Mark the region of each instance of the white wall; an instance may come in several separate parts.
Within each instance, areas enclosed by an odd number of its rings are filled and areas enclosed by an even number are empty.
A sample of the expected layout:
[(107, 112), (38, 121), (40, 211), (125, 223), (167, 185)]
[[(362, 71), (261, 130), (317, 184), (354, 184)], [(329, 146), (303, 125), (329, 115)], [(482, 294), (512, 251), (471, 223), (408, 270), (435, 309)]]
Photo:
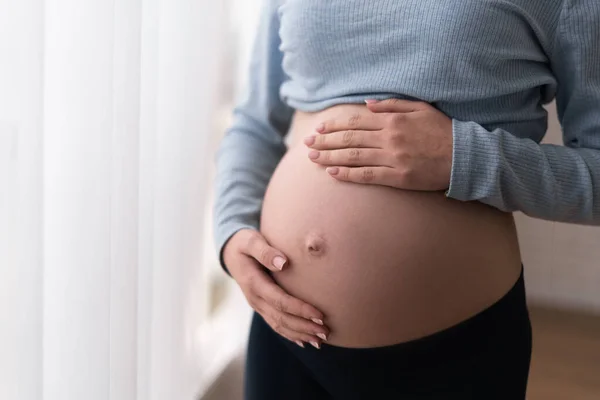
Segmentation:
[[(600, 227), (594, 227), (544, 221), (531, 218), (521, 213), (515, 213), (526, 276), (526, 280), (529, 300), (533, 302), (568, 308), (577, 308), (596, 312), (600, 312)], [(550, 112), (549, 132), (543, 142), (562, 144), (561, 132), (556, 115), (554, 102), (548, 108)]]

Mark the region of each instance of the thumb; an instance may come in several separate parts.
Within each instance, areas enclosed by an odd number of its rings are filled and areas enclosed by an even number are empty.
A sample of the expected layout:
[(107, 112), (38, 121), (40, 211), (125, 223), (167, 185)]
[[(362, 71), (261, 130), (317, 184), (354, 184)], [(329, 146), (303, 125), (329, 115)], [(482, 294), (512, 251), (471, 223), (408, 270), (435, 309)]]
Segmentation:
[(381, 101), (373, 100), (366, 100), (365, 102), (369, 110), (375, 113), (408, 113), (421, 110), (423, 107), (420, 106), (422, 102), (393, 98)]
[(247, 242), (245, 253), (255, 259), (268, 269), (275, 272), (281, 271), (287, 262), (287, 258), (283, 253), (269, 245), (267, 241), (261, 233), (257, 231), (253, 231)]

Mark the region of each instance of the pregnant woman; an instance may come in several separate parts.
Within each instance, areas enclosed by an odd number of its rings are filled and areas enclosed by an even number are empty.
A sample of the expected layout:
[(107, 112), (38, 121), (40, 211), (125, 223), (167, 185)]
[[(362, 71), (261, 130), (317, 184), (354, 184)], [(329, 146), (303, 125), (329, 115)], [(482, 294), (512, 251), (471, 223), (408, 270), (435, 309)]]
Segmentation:
[[(248, 400), (352, 399), (525, 399), (532, 342), (518, 238), (512, 213), (518, 210), (534, 218), (583, 224), (600, 224), (600, 3), (596, 0), (462, 0), (447, 2), (428, 0), (265, 0), (253, 52), (247, 91), (234, 111), (234, 119), (216, 154), (215, 239), (222, 267), (235, 279), (255, 312), (249, 337), (244, 394)], [(555, 98), (566, 145), (539, 144), (548, 129), (544, 106)]]

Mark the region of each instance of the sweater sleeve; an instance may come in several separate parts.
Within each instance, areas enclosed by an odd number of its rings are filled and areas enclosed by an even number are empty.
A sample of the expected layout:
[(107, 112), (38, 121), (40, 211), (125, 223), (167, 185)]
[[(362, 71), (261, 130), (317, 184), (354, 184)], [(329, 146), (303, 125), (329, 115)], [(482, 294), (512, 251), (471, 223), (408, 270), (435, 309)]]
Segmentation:
[(502, 129), (496, 129), (490, 132), (474, 122), (453, 120), (453, 155), (450, 185), (446, 193), (447, 197), (465, 201), (477, 200), (507, 212), (520, 211), (534, 218), (587, 225), (600, 225), (600, 2), (596, 0), (565, 0), (556, 33), (553, 52), (550, 56), (550, 63), (558, 82), (556, 99), (557, 111), (562, 130), (564, 147), (551, 144), (540, 144), (528, 138), (520, 138)]
[(216, 174), (214, 184), (213, 231), (215, 244), (221, 266), (229, 275), (228, 269), (223, 260), (223, 249), (232, 235), (242, 228), (258, 229), (263, 198), (269, 181), (277, 165), (287, 150), (284, 140), (290, 125), (293, 112), (280, 98), (279, 89), (285, 77), (282, 67), (282, 55), (280, 51), (278, 0), (264, 0), (259, 19), (258, 31), (255, 37), (250, 59), (249, 73), (243, 96), (234, 109), (232, 122), (218, 146), (214, 159)]

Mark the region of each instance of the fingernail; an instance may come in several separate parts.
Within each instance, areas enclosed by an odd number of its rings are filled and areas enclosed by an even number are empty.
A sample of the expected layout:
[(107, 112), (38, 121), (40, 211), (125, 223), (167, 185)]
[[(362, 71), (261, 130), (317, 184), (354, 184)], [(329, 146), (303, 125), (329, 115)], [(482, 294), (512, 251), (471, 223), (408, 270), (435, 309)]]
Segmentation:
[(283, 257), (279, 256), (275, 256), (273, 260), (273, 264), (277, 269), (282, 270), (284, 265), (286, 261)]
[(380, 100), (372, 99), (369, 99), (365, 100), (366, 105), (367, 104), (371, 104), (376, 103)]
[(315, 318), (311, 318), (311, 320), (315, 323), (319, 325), (323, 325), (323, 321), (320, 319)]
[(295, 341), (296, 344), (302, 348), (306, 347), (304, 345), (304, 344), (300, 341)]
[(310, 342), (312, 346), (318, 349), (320, 349), (320, 347), (319, 343), (312, 341)]
[(319, 156), (319, 152), (314, 150), (313, 149), (310, 153), (309, 151), (309, 158), (312, 159), (317, 159)]
[(326, 341), (327, 339), (326, 335), (322, 333), (318, 333), (317, 336), (323, 340)]
[(327, 172), (331, 175), (337, 175), (339, 172), (339, 168), (337, 167), (328, 167), (327, 169), (326, 167), (326, 172)]
[(304, 143), (305, 145), (310, 146), (314, 144), (315, 140), (315, 136), (307, 136), (306, 138), (305, 136)]
[(324, 123), (322, 123), (318, 125), (316, 129), (317, 132), (322, 133), (324, 131), (325, 127)]

